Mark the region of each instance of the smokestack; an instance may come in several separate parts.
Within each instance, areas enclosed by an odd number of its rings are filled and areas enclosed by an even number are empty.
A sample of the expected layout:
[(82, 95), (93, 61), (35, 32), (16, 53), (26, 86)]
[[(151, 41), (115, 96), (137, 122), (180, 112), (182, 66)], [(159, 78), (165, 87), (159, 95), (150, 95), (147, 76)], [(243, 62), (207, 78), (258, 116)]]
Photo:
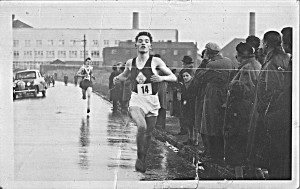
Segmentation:
[(250, 12), (250, 16), (249, 31), (249, 35), (255, 35), (255, 12)]
[(137, 12), (133, 12), (133, 22), (132, 29), (139, 29), (139, 13)]

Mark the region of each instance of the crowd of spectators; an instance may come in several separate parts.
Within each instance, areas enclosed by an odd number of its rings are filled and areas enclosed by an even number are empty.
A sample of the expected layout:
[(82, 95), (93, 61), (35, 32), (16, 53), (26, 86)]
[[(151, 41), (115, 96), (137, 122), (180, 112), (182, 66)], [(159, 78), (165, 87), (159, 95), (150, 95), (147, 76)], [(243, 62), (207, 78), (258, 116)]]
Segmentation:
[[(245, 41), (238, 44), (235, 49), (237, 64), (220, 53), (221, 49), (218, 44), (211, 42), (207, 43), (201, 54), (201, 62), (196, 69), (194, 62), (190, 56), (184, 56), (182, 60), (183, 67), (180, 71), (175, 69), (171, 71), (176, 74), (178, 79), (177, 83), (170, 83), (162, 82), (159, 87), (158, 93), (161, 106), (156, 124), (158, 128), (165, 129), (166, 115), (166, 110), (170, 109), (170, 115), (178, 117), (180, 124), (180, 131), (177, 135), (188, 135), (184, 145), (199, 145), (198, 139), (202, 140), (205, 151), (202, 161), (210, 161), (229, 164), (242, 169), (243, 166), (267, 170), (270, 179), (291, 179), (291, 138), (292, 134), (291, 130), (292, 124), (291, 118), (292, 100), (292, 27), (282, 28), (281, 34), (276, 31), (269, 31), (265, 33), (262, 40), (255, 36), (249, 36)], [(128, 107), (128, 103), (130, 96), (130, 82), (123, 82), (114, 86), (111, 79), (120, 73), (123, 63), (114, 66), (109, 85), (110, 97), (113, 102), (113, 109), (115, 111), (118, 103), (125, 112)], [(165, 94), (169, 95), (168, 102)]]

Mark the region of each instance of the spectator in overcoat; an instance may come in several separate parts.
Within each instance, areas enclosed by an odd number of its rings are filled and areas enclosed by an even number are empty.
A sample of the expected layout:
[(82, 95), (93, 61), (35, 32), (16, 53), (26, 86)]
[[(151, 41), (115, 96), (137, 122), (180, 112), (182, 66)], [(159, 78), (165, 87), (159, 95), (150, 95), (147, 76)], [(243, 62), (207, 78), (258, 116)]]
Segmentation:
[[(119, 82), (121, 83), (121, 90), (120, 101), (122, 112), (127, 113), (129, 104), (129, 102), (131, 95), (131, 82), (129, 78), (124, 81)], [(121, 74), (124, 71), (126, 62), (125, 64), (122, 64), (119, 70)]]
[(199, 78), (204, 71), (205, 73), (206, 66), (209, 61), (209, 60), (205, 52), (207, 50), (205, 49), (204, 49), (201, 54), (202, 61), (196, 70), (194, 80), (194, 84), (196, 92), (195, 107), (195, 145), (198, 145), (199, 141), (198, 141), (201, 125), (202, 114), (204, 97), (205, 92), (206, 84), (201, 81), (203, 80), (199, 79)]
[(194, 145), (194, 128), (195, 120), (194, 122), (195, 116), (195, 102), (196, 92), (195, 88), (193, 84), (193, 80), (194, 74), (192, 70), (190, 69), (183, 69), (182, 73), (183, 79), (183, 83), (181, 91), (182, 91), (181, 100), (182, 121), (183, 125), (187, 129), (188, 133), (188, 140), (184, 142), (183, 143), (183, 144), (188, 145)]
[(290, 60), (288, 68), (286, 72), (284, 84), (285, 87), (281, 100), (285, 102), (281, 103), (285, 106), (281, 107), (286, 110), (286, 115), (282, 118), (286, 121), (284, 123), (286, 128), (288, 128), (286, 136), (287, 144), (287, 149), (286, 154), (283, 158), (282, 164), (286, 164), (285, 165), (283, 169), (284, 174), (281, 177), (284, 179), (290, 179), (291, 177), (291, 166), (292, 159), (291, 161), (292, 153), (292, 127), (291, 129), (292, 123), (292, 71), (292, 57), (293, 47), (292, 49), (293, 43), (292, 45), (293, 37), (293, 28), (291, 27), (286, 27), (281, 30), (282, 36), (282, 45), (285, 52), (290, 56)]
[(247, 134), (250, 121), (250, 112), (254, 101), (255, 93), (255, 87), (259, 73), (261, 68), (261, 64), (255, 59), (255, 50), (248, 44), (242, 42), (236, 46), (237, 55), (236, 57), (239, 64), (238, 72), (236, 74), (233, 79), (229, 84), (229, 92), (227, 93), (226, 108), (224, 123), (225, 135), (225, 156), (226, 162), (237, 166), (241, 166), (245, 164), (246, 160), (246, 154)]
[[(179, 72), (178, 79), (178, 84), (182, 85), (184, 81), (182, 76), (183, 72), (185, 69), (189, 69), (193, 71), (191, 72), (194, 72), (194, 67), (193, 63), (194, 63), (192, 58), (191, 57), (186, 55), (186, 56), (183, 57), (182, 61), (183, 65), (183, 69)], [(180, 133), (179, 131), (178, 135), (183, 135), (187, 134), (187, 130), (185, 126), (184, 128), (182, 116), (181, 114), (179, 119), (180, 125)], [(181, 87), (180, 86), (178, 91), (177, 89), (177, 99), (180, 101), (181, 97), (181, 90), (180, 92)], [(182, 112), (181, 110), (182, 106), (181, 108), (182, 103), (181, 102), (179, 104), (179, 108), (180, 112)]]
[(112, 70), (113, 70), (110, 75), (109, 80), (110, 97), (110, 101), (113, 101), (113, 105), (112, 109), (113, 111), (117, 111), (118, 105), (119, 100), (120, 102), (121, 92), (121, 84), (119, 83), (114, 84), (112, 79), (121, 73), (118, 70), (118, 65), (113, 65)]
[[(290, 167), (287, 156), (290, 156), (290, 135), (291, 125), (287, 123), (288, 112), (286, 107), (288, 103), (285, 98), (284, 92), (287, 86), (285, 82), (286, 80), (290, 62), (290, 56), (284, 52), (281, 45), (282, 41), (281, 36), (277, 31), (269, 31), (264, 34), (263, 41), (263, 50), (266, 55), (265, 61), (260, 72), (257, 85), (256, 87), (255, 100), (250, 122), (250, 136), (248, 142), (247, 151), (248, 157), (255, 166), (265, 166), (268, 170), (270, 179), (290, 179)], [(261, 153), (267, 151), (268, 154)], [(264, 157), (260, 159), (259, 157)]]
[(234, 68), (233, 64), (229, 58), (223, 57), (220, 53), (220, 47), (216, 44), (211, 42), (206, 44), (206, 49), (205, 53), (209, 60), (206, 66), (206, 70), (198, 77), (206, 86), (204, 96), (203, 107), (201, 121), (201, 127), (200, 131), (202, 139), (206, 153), (206, 157), (203, 159), (211, 158), (214, 160), (222, 160), (223, 162), (224, 156), (223, 125), (224, 114), (225, 110), (224, 106), (226, 99), (226, 94), (231, 72)]

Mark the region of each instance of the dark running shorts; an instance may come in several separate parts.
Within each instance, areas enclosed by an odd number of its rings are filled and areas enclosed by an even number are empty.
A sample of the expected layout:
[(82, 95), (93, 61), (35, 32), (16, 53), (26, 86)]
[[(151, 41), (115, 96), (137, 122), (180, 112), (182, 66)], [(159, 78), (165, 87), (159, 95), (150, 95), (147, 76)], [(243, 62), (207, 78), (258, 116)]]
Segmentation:
[(85, 91), (88, 87), (92, 87), (93, 85), (92, 81), (88, 80), (89, 79), (85, 79), (81, 81), (80, 84), (80, 88), (84, 89)]

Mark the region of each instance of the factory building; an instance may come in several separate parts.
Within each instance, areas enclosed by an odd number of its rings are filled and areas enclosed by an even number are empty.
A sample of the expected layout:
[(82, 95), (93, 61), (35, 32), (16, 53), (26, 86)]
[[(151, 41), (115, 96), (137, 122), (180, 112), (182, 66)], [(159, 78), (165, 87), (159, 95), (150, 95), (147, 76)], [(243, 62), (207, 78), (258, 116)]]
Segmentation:
[(154, 41), (167, 41), (178, 42), (178, 29), (139, 29), (139, 14), (135, 11), (133, 14), (133, 23), (131, 29), (87, 29), (65, 28), (35, 28), (19, 20), (15, 20), (15, 16), (13, 14), (13, 68), (29, 69), (32, 68), (39, 69), (40, 64), (50, 64), (55, 61), (59, 61), (63, 63), (78, 65), (83, 63), (84, 57), (91, 57), (93, 61), (94, 66), (103, 66), (103, 49), (107, 47), (115, 47), (119, 46), (120, 41), (134, 40), (138, 32), (143, 31), (147, 31), (151, 33)]

